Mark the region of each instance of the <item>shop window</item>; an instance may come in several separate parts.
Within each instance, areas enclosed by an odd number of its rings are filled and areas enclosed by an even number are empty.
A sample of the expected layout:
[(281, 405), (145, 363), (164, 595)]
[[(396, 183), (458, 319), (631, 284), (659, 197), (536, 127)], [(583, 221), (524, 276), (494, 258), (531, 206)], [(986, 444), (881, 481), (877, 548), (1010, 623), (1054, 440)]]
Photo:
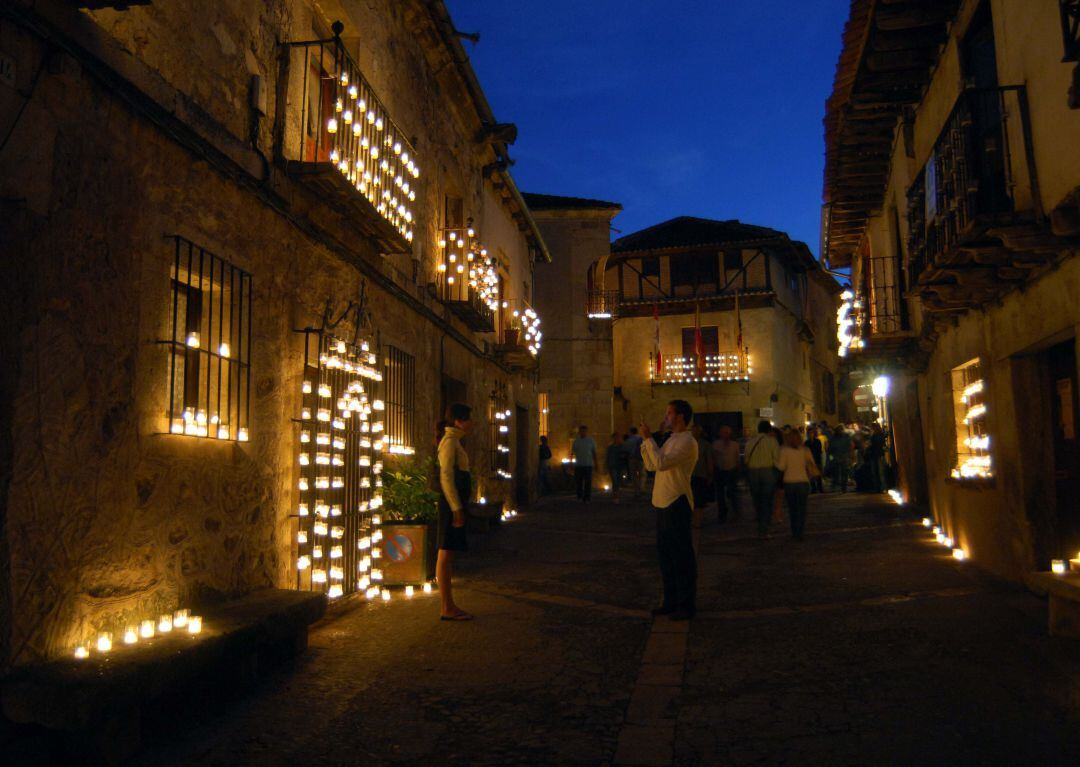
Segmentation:
[(385, 391), (385, 426), (390, 452), (400, 454), (413, 454), (415, 450), (415, 360), (413, 356), (393, 346), (387, 346), (384, 357), (385, 363), (384, 385)]
[(987, 420), (988, 397), (982, 362), (977, 358), (951, 370), (951, 378), (955, 420), (956, 446), (956, 459), (952, 474), (953, 478), (960, 479), (987, 478), (993, 476)]
[[(719, 355), (718, 326), (706, 326), (701, 328), (703, 350), (706, 357)], [(693, 359), (695, 355), (695, 327), (682, 328), (682, 354), (685, 359)]]
[(177, 236), (171, 238), (174, 249), (174, 262), (171, 274), (171, 335), (165, 342), (170, 352), (167, 416), (170, 433), (224, 440), (248, 441), (250, 425), (250, 372), (252, 292), (252, 276), (184, 238)]
[(549, 396), (547, 392), (540, 392), (538, 395), (538, 414), (539, 436), (547, 436), (549, 432), (548, 418), (549, 414)]

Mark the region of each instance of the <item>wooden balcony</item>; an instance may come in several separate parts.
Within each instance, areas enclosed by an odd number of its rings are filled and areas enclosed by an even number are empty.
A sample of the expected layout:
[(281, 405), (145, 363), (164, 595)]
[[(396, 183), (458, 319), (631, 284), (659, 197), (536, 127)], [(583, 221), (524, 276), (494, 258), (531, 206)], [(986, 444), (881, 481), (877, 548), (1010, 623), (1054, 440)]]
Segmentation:
[(340, 210), (360, 232), (376, 240), (384, 252), (410, 252), (414, 233), (415, 185), (420, 174), (416, 153), (405, 133), (398, 127), (340, 40), (343, 25), (335, 22), (333, 39), (286, 44), (281, 63), (281, 79), (287, 94), (279, 99), (276, 117), (275, 158), (292, 177), (311, 190), (313, 196)]
[(1054, 235), (1042, 208), (1032, 146), (1025, 87), (1009, 86), (995, 89), (969, 89), (959, 96), (926, 166), (908, 192), (909, 243), (911, 293), (920, 296), (928, 311), (963, 311), (979, 307), (1016, 287), (1053, 259), (1064, 243)]

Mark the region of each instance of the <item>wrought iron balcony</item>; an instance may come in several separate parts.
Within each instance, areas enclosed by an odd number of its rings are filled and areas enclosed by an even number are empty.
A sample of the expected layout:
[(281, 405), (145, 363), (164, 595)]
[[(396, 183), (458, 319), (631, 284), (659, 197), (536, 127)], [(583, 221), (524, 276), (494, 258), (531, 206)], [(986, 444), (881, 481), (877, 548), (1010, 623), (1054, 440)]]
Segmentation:
[(438, 294), (440, 299), (473, 330), (479, 332), (492, 332), (495, 328), (494, 321), (495, 313), (499, 306), (499, 278), (494, 260), (477, 240), (476, 232), (470, 220), (464, 227), (443, 229), (441, 233), (440, 240), (441, 259), (438, 266)]
[(540, 351), (543, 333), (540, 328), (540, 318), (524, 299), (502, 300), (499, 315), (500, 319), (498, 343), (495, 350), (510, 366), (522, 369), (532, 369), (535, 365)]
[(620, 299), (619, 290), (608, 290), (590, 289), (587, 296), (586, 314), (589, 319), (608, 320), (616, 317)]
[(923, 304), (932, 309), (976, 304), (1010, 281), (1022, 279), (1034, 253), (1049, 243), (1040, 241), (1043, 218), (1033, 155), (1025, 87), (1009, 86), (992, 89), (969, 89), (960, 95), (925, 167), (908, 192), (909, 252), (912, 291), (930, 300)]
[(288, 173), (310, 186), (318, 195), (359, 216), (354, 219), (360, 228), (380, 240), (387, 251), (407, 252), (414, 237), (414, 205), (417, 195), (415, 187), (420, 174), (415, 150), (344, 47), (340, 37), (344, 25), (334, 24), (335, 38), (286, 44), (282, 64), (282, 79), (286, 84), (287, 98), (279, 100), (276, 154)]

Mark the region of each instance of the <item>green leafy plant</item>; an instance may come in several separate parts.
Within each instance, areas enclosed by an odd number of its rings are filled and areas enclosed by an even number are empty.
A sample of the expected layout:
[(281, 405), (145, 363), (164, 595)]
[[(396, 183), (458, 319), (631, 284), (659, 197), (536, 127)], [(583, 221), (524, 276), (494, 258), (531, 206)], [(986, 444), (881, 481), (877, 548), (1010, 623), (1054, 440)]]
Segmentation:
[(384, 516), (389, 520), (430, 523), (438, 520), (438, 495), (429, 488), (429, 479), (434, 469), (434, 461), (430, 459), (423, 461), (413, 459), (400, 462), (383, 473)]

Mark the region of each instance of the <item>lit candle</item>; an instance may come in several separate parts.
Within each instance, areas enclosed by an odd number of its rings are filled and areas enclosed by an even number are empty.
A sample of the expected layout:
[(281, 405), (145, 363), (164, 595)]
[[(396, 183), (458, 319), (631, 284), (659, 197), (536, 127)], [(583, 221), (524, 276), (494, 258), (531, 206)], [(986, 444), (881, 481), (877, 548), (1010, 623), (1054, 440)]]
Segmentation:
[(192, 331), (187, 335), (186, 342), (187, 346), (194, 348), (199, 348), (200, 344), (200, 340), (199, 333)]
[(927, 517), (924, 517), (922, 521), (922, 525), (927, 528), (931, 527), (932, 523), (931, 519)]
[(177, 609), (174, 614), (173, 625), (178, 628), (182, 628), (186, 626), (190, 615), (190, 609)]
[(96, 648), (98, 652), (107, 653), (112, 649), (112, 636), (111, 632), (101, 632), (98, 636), (96, 643)]
[(1068, 568), (1067, 564), (1065, 560), (1053, 560), (1051, 564), (1051, 571), (1056, 574), (1063, 574), (1067, 572)]
[(429, 582), (425, 582), (423, 585), (423, 592), (426, 594), (432, 594), (432, 584)]
[(74, 654), (75, 659), (86, 659), (90, 655), (89, 650), (87, 646), (81, 644), (75, 647)]
[(951, 549), (955, 543), (952, 538), (947, 536), (943, 538), (942, 543), (944, 546)]
[(414, 587), (411, 585), (407, 585), (405, 588), (405, 596), (408, 598), (412, 598), (414, 594)]
[(202, 617), (197, 615), (189, 617), (187, 624), (188, 633), (192, 635), (200, 634), (202, 630)]
[(170, 633), (173, 627), (172, 615), (167, 613), (160, 616), (157, 627), (158, 633)]
[(965, 550), (961, 548), (955, 548), (952, 552), (954, 558), (961, 561), (966, 559), (967, 555)]
[(140, 625), (140, 636), (143, 638), (152, 638), (155, 634), (155, 622), (151, 619), (143, 620)]
[(123, 640), (125, 644), (135, 644), (138, 640), (138, 625), (130, 625), (125, 630)]
[(381, 593), (382, 600), (385, 602), (389, 602), (391, 599), (391, 592), (387, 589), (383, 589)]
[(238, 437), (239, 441), (243, 442), (247, 442), (249, 439), (249, 434), (247, 428), (241, 427), (238, 433)]

